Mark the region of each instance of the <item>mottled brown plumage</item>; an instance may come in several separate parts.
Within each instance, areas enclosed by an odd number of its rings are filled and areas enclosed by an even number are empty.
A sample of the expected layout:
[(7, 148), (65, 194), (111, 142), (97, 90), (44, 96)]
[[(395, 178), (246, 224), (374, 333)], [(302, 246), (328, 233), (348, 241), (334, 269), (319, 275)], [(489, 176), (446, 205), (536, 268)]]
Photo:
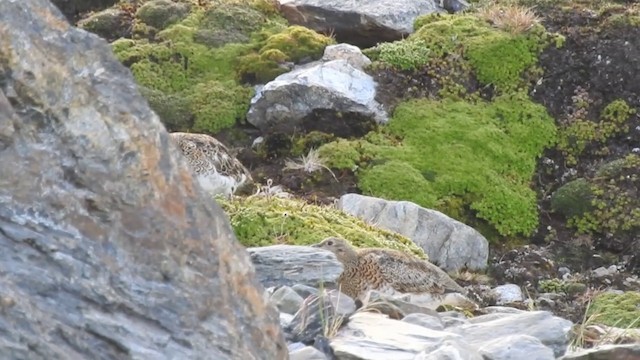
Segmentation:
[(402, 293), (419, 294), (428, 294), (437, 297), (450, 292), (458, 292), (463, 293), (464, 289), (449, 277), (447, 273), (435, 265), (409, 254), (396, 250), (376, 248), (355, 249), (345, 240), (333, 237), (311, 246), (328, 250), (334, 253), (339, 261), (344, 265), (344, 271), (337, 280), (342, 292), (355, 299), (362, 299), (369, 290), (376, 290), (388, 294)]
[(226, 146), (216, 139), (208, 135), (202, 134), (176, 132), (170, 134), (171, 138), (175, 141), (178, 146), (187, 160), (191, 169), (201, 185), (206, 191), (212, 194), (224, 194), (228, 197), (244, 184), (252, 181), (249, 171), (233, 156), (230, 153)]

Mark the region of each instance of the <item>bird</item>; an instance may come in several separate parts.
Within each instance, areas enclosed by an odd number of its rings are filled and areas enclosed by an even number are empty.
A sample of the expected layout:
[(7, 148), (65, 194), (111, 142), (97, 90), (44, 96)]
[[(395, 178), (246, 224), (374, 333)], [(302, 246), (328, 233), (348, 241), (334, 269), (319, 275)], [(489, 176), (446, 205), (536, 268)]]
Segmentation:
[(173, 132), (169, 134), (172, 139), (180, 149), (182, 153), (186, 158), (190, 168), (204, 190), (213, 195), (222, 194), (229, 199), (237, 190), (245, 185), (253, 182), (250, 172), (238, 159), (233, 156), (225, 145), (213, 137), (205, 134), (195, 133)]
[(409, 294), (426, 296), (430, 300), (440, 301), (449, 293), (457, 293), (464, 294), (465, 290), (459, 285), (444, 271), (434, 264), (398, 250), (379, 248), (364, 248), (356, 249), (344, 239), (334, 237), (330, 237), (310, 246), (331, 251), (343, 265), (343, 271), (337, 280), (341, 292), (355, 300), (365, 301), (367, 294), (370, 290), (375, 290), (384, 295), (400, 295)]

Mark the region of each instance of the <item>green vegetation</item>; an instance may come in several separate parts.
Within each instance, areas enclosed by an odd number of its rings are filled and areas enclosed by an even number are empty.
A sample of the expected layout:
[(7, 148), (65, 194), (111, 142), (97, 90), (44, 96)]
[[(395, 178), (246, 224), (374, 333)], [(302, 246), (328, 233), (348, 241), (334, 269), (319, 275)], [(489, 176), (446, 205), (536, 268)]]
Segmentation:
[(589, 179), (590, 190), (593, 195), (591, 199), (591, 210), (583, 214), (572, 217), (569, 221), (569, 225), (575, 226), (580, 233), (608, 233), (619, 234), (623, 232), (636, 233), (640, 228), (640, 199), (637, 194), (637, 190), (640, 186), (640, 155), (631, 154), (623, 158), (612, 162), (601, 167), (594, 177)]
[(416, 31), (405, 40), (382, 44), (366, 52), (380, 65), (388, 66), (401, 70), (413, 70), (425, 67), (439, 69), (443, 57), (452, 57), (469, 64), (461, 68), (469, 67), (481, 83), (494, 85), (499, 91), (505, 92), (517, 89), (527, 85), (522, 76), (529, 71), (533, 71), (539, 54), (545, 47), (558, 39), (547, 33), (541, 25), (535, 24), (526, 32), (514, 34), (494, 27), (487, 21), (476, 15), (453, 15), (431, 14), (417, 18), (414, 24)]
[(571, 295), (574, 295), (582, 293), (586, 291), (587, 287), (586, 285), (582, 283), (562, 280), (555, 278), (557, 279), (542, 280), (539, 282), (538, 287), (541, 292), (552, 293), (563, 293)]
[(629, 132), (628, 119), (637, 112), (632, 108), (623, 100), (618, 100), (614, 101), (604, 108), (598, 122), (592, 121), (586, 118), (587, 110), (589, 106), (589, 99), (584, 99), (579, 95), (574, 98), (574, 103), (576, 110), (559, 132), (558, 148), (563, 152), (569, 165), (575, 165), (577, 162), (577, 157), (581, 155), (588, 145), (595, 143), (604, 143), (610, 138), (621, 133)]
[(390, 248), (412, 253), (422, 258), (427, 258), (423, 251), (409, 239), (398, 234), (373, 227), (358, 219), (332, 207), (312, 205), (300, 200), (261, 196), (251, 196), (246, 198), (235, 197), (230, 201), (223, 199), (217, 199), (230, 218), (230, 222), (239, 241), (246, 247), (264, 246), (276, 244), (307, 245), (318, 242), (327, 237), (333, 236), (345, 238), (357, 247), (379, 247)]
[(264, 0), (224, 0), (201, 6), (196, 2), (177, 3), (164, 0), (153, 0), (137, 8), (133, 39), (119, 39), (113, 43), (113, 49), (119, 60), (129, 67), (152, 107), (171, 130), (177, 130), (216, 133), (243, 120), (253, 92), (251, 86), (239, 84), (245, 81), (269, 81), (285, 71), (280, 65), (286, 61), (296, 62), (304, 58), (318, 58), (332, 39), (298, 26), (288, 26), (285, 20), (278, 14), (271, 2)]
[(556, 212), (560, 213), (566, 217), (569, 218), (576, 216), (580, 216), (592, 209), (591, 201), (593, 196), (592, 189), (587, 180), (583, 178), (580, 178), (567, 183), (554, 192), (551, 198), (551, 208)]
[(594, 321), (607, 325), (622, 328), (636, 328), (640, 327), (640, 309), (637, 304), (640, 304), (640, 292), (629, 291), (622, 294), (610, 293), (603, 293), (595, 297), (592, 301), (591, 305), (588, 309), (587, 316), (595, 316)]
[(533, 103), (522, 95), (497, 97), (493, 102), (434, 101), (425, 99), (408, 101), (399, 105), (386, 128), (354, 141), (342, 140), (322, 146), (319, 150), (331, 167), (351, 169), (358, 168), (359, 188), (365, 193), (394, 200), (412, 200), (422, 206), (438, 209), (465, 222), (461, 215), (471, 212), (478, 218), (486, 220), (503, 236), (528, 235), (537, 227), (538, 219), (535, 194), (529, 185), (535, 169), (537, 159), (545, 148), (555, 143), (556, 130), (553, 121), (542, 106)]

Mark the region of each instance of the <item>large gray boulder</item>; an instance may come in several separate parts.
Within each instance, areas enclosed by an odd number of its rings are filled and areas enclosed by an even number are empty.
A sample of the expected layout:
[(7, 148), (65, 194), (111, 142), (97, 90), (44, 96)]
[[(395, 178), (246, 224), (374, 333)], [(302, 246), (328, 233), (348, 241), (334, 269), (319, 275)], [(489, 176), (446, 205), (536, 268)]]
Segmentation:
[[(317, 130), (341, 136), (363, 135), (372, 129), (376, 123), (387, 123), (388, 115), (380, 103), (375, 100), (376, 92), (376, 84), (373, 78), (357, 67), (353, 60), (353, 54), (348, 54), (347, 58), (313, 62), (299, 67), (288, 73), (283, 74), (257, 90), (247, 114), (247, 121), (266, 133), (271, 131), (294, 134), (295, 132)], [(340, 56), (335, 53), (331, 56)]]
[(445, 11), (438, 6), (439, 1), (435, 0), (361, 0), (357, 1), (333, 0), (277, 0), (282, 14), (289, 22), (307, 27), (319, 32), (334, 34), (339, 41), (365, 47), (373, 46), (380, 42), (400, 40), (413, 32), (413, 23), (418, 16)]
[(482, 269), (486, 267), (488, 258), (488, 241), (477, 231), (471, 227), (434, 210), (424, 208), (414, 203), (406, 201), (392, 201), (356, 194), (346, 194), (341, 197), (338, 204), (340, 209), (369, 223), (384, 229), (396, 232), (409, 238), (422, 248), (429, 257), (430, 261), (447, 271), (456, 271), (462, 268), (477, 269)]
[(96, 36), (70, 26), (59, 10), (46, 0), (0, 1), (0, 264), (0, 359), (288, 359), (287, 350), (274, 307), (267, 304), (247, 254), (235, 239), (226, 216), (192, 178), (188, 166), (159, 121), (139, 93), (129, 71), (115, 59), (108, 44)]

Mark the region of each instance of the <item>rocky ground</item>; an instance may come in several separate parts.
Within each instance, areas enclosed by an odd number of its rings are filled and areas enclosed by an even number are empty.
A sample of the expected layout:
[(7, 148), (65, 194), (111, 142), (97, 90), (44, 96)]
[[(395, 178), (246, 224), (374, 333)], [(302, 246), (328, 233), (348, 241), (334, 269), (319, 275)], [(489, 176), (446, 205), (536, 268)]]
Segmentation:
[[(640, 7), (632, 2), (516, 0), (473, 2), (467, 11), (419, 18), (402, 13), (390, 25), (382, 8), (360, 9), (372, 23), (355, 30), (320, 21), (305, 22), (317, 9), (301, 1), (279, 8), (269, 1), (256, 0), (211, 2), (150, 0), (133, 2), (121, 1), (108, 9), (74, 10), (67, 14), (74, 23), (107, 39), (121, 62), (130, 68), (144, 96), (169, 130), (210, 133), (231, 146), (259, 183), (283, 186), (291, 197), (247, 197), (221, 202), (240, 241), (249, 249), (276, 244), (307, 245), (329, 235), (341, 235), (363, 246), (393, 246), (424, 255), (456, 276), (490, 313), (465, 316), (428, 312), (418, 317), (404, 312), (402, 322), (421, 321), (440, 335), (422, 334), (442, 348), (471, 346), (479, 355), (496, 356), (505, 343), (490, 344), (465, 332), (467, 328), (493, 332), (492, 325), (510, 329), (523, 350), (533, 345), (543, 356), (560, 356), (571, 342), (587, 348), (602, 342), (633, 342), (633, 336), (606, 337), (617, 328), (639, 328), (640, 255), (640, 84), (636, 79), (640, 64)], [(317, 329), (303, 341), (288, 333), (291, 355), (303, 345), (312, 345), (325, 356), (351, 359), (349, 353), (361, 351), (350, 336), (381, 320), (347, 306), (345, 318), (354, 318), (335, 339)], [(295, 286), (317, 286), (305, 281), (287, 283), (275, 274), (266, 285), (279, 308), (285, 329), (310, 291)], [(326, 46), (348, 41), (367, 57), (347, 51), (327, 56)], [(412, 218), (393, 217), (373, 205), (381, 203), (392, 209), (415, 212)], [(544, 334), (525, 327), (511, 329), (528, 322), (553, 323)], [(352, 9), (328, 8), (331, 17), (346, 22)], [(500, 286), (516, 285), (519, 292), (509, 300), (503, 299)], [(390, 339), (368, 333), (388, 352)], [(532, 7), (540, 21), (533, 21), (523, 7)], [(406, 350), (404, 356), (418, 356), (419, 351)], [(580, 325), (567, 327), (560, 317)], [(531, 312), (509, 311), (504, 306)], [(393, 201), (410, 200), (411, 206)], [(399, 353), (384, 352), (387, 359)], [(539, 311), (550, 310), (557, 318)]]

